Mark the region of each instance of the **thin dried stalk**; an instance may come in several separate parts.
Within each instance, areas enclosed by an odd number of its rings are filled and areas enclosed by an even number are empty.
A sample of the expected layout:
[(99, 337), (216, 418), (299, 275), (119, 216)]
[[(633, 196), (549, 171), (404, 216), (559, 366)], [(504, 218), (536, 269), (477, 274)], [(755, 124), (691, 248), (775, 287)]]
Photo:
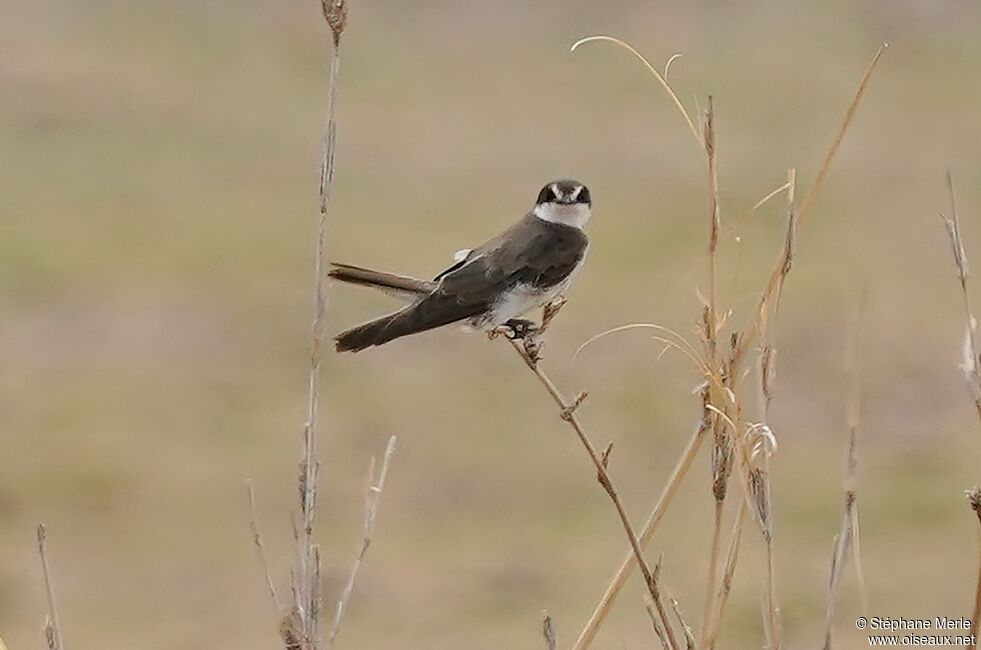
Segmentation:
[[(803, 206), (798, 214), (791, 213), (785, 245), (778, 256), (754, 316), (741, 332), (733, 335), (734, 351), (727, 373), (734, 378), (740, 373), (740, 362), (758, 332), (775, 292), (779, 301), (779, 290), (792, 265), (794, 240), (798, 221), (809, 209), (842, 142), (885, 46), (884, 44), (872, 59), (847, 110), (841, 125), (824, 159), (814, 182), (805, 197)], [(580, 635), (573, 650), (583, 650), (590, 646), (609, 612), (632, 568), (632, 552), (618, 570)], [(713, 166), (714, 134), (700, 133), (677, 96), (657, 69), (635, 49), (618, 39), (605, 36), (582, 39), (572, 49), (585, 42), (600, 40), (610, 41), (629, 51), (642, 62), (667, 92), (685, 119), (687, 125), (705, 156), (711, 172)], [(706, 378), (711, 392), (711, 405), (724, 416), (728, 402), (738, 407), (735, 396), (726, 395), (721, 373), (715, 365), (709, 365)], [(678, 464), (665, 493), (671, 495), (686, 472), (707, 428), (703, 430), (700, 426)], [(647, 544), (671, 499), (663, 494), (639, 538), (642, 544)], [(758, 475), (757, 485), (766, 488), (757, 491), (754, 508), (754, 517), (760, 522), (760, 505), (768, 505), (768, 478)], [(774, 614), (776, 607), (772, 576), (772, 549), (771, 545), (768, 563), (770, 570), (769, 604), (771, 608), (769, 627), (772, 633), (778, 623)], [(741, 477), (746, 498), (750, 498), (750, 488), (747, 456), (744, 450), (739, 453)], [(710, 331), (714, 336), (719, 326), (716, 317), (709, 317)], [(715, 209), (718, 200), (712, 199), (712, 229), (715, 233)], [(787, 184), (792, 203), (794, 179), (792, 173)], [(712, 147), (706, 147), (706, 135), (711, 139)], [(740, 419), (737, 412), (735, 419), (730, 418), (732, 426)], [(733, 433), (737, 436), (738, 426), (733, 426)], [(692, 359), (696, 365), (702, 365), (698, 359)], [(713, 125), (705, 131), (715, 131)]]
[(740, 500), (732, 530), (722, 577), (716, 598), (716, 608), (709, 627), (707, 636), (703, 643), (704, 650), (713, 650), (717, 641), (721, 627), (721, 623), (730, 592), (735, 570), (738, 560), (744, 520), (747, 509), (747, 500)]
[[(979, 573), (976, 585), (975, 602), (972, 614), (972, 623), (971, 628), (973, 641), (969, 647), (973, 650), (976, 646), (977, 642), (978, 626), (981, 621), (981, 561), (979, 561)], [(978, 518), (979, 522), (979, 542), (981, 542), (981, 487), (977, 486), (967, 492), (967, 498), (972, 509)]]
[(250, 510), (250, 527), (253, 537), (253, 541), (269, 592), (277, 614), (281, 615), (283, 608), (272, 578), (268, 562), (265, 553), (263, 538), (258, 520), (258, 514), (256, 504), (253, 481), (251, 479), (246, 481)]
[(60, 623), (57, 610), (55, 598), (46, 552), (46, 543), (47, 529), (43, 523), (38, 525), (37, 532), (37, 542), (47, 597), (48, 613), (44, 626), (47, 645), (49, 650), (64, 650), (62, 639)]
[[(887, 45), (883, 44), (877, 51), (867, 68), (851, 101), (838, 131), (827, 152), (816, 177), (805, 195), (797, 217), (798, 221), (804, 218), (808, 213), (844, 138), (870, 81), (873, 73)], [(781, 251), (772, 268), (765, 288), (761, 295), (758, 303), (757, 314), (769, 304), (781, 279), (785, 274), (785, 251)], [(743, 328), (740, 337), (740, 347), (736, 356), (738, 362), (752, 343), (758, 324), (756, 317)]]
[(714, 118), (714, 103), (713, 98), (710, 94), (703, 124), (703, 141), (708, 166), (709, 186), (709, 229), (707, 255), (709, 291), (707, 308), (709, 325), (705, 332), (707, 355), (710, 368), (715, 369), (717, 364), (717, 337), (718, 325), (716, 301), (717, 297), (716, 286), (716, 260), (721, 226)]
[[(710, 418), (702, 416), (699, 421), (649, 517), (639, 535), (640, 544), (646, 545), (652, 537), (672, 502), (698, 451), (710, 428)], [(636, 566), (636, 557), (631, 547), (627, 552), (618, 569), (575, 643), (572, 650), (582, 650), (590, 646), (607, 616), (614, 602)]]
[(542, 632), (546, 645), (546, 650), (556, 650), (557, 646), (557, 636), (554, 628), (552, 619), (548, 612), (544, 611), (542, 615)]
[(832, 649), (832, 628), (837, 588), (851, 549), (858, 579), (863, 612), (868, 610), (866, 589), (860, 554), (859, 539), (857, 492), (857, 439), (860, 420), (860, 372), (858, 356), (858, 332), (863, 300), (860, 298), (854, 319), (850, 327), (846, 355), (846, 371), (849, 377), (850, 388), (846, 409), (846, 421), (849, 431), (849, 440), (843, 481), (844, 493), (844, 509), (840, 529), (834, 540), (828, 589), (826, 615), (826, 625), (824, 650)]
[(299, 622), (301, 648), (313, 650), (320, 647), (321, 579), (321, 564), (319, 547), (312, 542), (317, 502), (317, 481), (320, 465), (317, 453), (317, 430), (319, 410), (320, 370), (326, 326), (327, 301), (325, 267), (329, 205), (334, 173), (334, 159), (336, 132), (335, 111), (336, 91), (341, 59), (341, 35), (346, 25), (347, 8), (344, 0), (322, 0), (324, 16), (333, 36), (333, 47), (328, 76), (326, 122), (323, 140), (319, 193), (320, 217), (316, 237), (315, 266), (314, 316), (311, 328), (312, 339), (308, 388), (308, 414), (303, 436), (303, 446), (299, 469), (300, 515), (302, 520), (296, 530), (297, 552), (296, 564), (293, 574), (293, 602), (287, 620)]
[(585, 37), (573, 44), (571, 48), (572, 53), (584, 43), (604, 41), (613, 43), (626, 50), (638, 59), (656, 79), (671, 99), (685, 121), (688, 129), (701, 148), (702, 139), (693, 121), (675, 92), (668, 83), (665, 76), (661, 74), (653, 64), (638, 51), (626, 42), (614, 37), (603, 35)]
[(575, 414), (583, 400), (579, 398), (571, 402), (566, 399), (540, 366), (534, 342), (530, 341), (523, 343), (509, 338), (512, 346), (518, 353), (527, 366), (532, 371), (560, 409), (560, 416), (573, 429), (590, 458), (596, 470), (599, 482), (612, 502), (630, 543), (631, 548), (642, 573), (645, 585), (665, 626), (665, 630), (672, 650), (678, 647), (669, 623), (656, 575), (651, 569), (644, 557), (640, 541), (631, 523), (618, 493), (610, 477), (602, 457), (589, 438)]
[(976, 333), (977, 322), (973, 313), (968, 288), (968, 280), (970, 275), (969, 266), (962, 238), (959, 219), (957, 214), (954, 187), (949, 169), (946, 176), (951, 216), (940, 215), (948, 234), (961, 288), (965, 318), (965, 331), (963, 345), (961, 368), (975, 404), (980, 419), (981, 417), (981, 373), (979, 369)]
[(686, 650), (695, 650), (698, 646), (694, 636), (693, 630), (684, 617), (677, 599), (669, 595), (669, 600), (672, 610), (682, 629), (685, 636), (686, 644)]
[(666, 636), (663, 627), (659, 621), (659, 615), (655, 608), (655, 606), (649, 595), (645, 595), (644, 601), (645, 603), (645, 608), (649, 616), (652, 627), (660, 642), (663, 650), (671, 650)]
[(346, 585), (336, 605), (334, 618), (325, 642), (325, 648), (331, 648), (340, 630), (341, 624), (353, 593), (360, 566), (372, 542), (377, 511), (387, 475), (391, 458), (395, 450), (397, 439), (393, 434), (389, 439), (377, 477), (375, 475), (375, 457), (371, 458), (368, 470), (364, 497), (365, 502), (362, 543), (349, 574)]

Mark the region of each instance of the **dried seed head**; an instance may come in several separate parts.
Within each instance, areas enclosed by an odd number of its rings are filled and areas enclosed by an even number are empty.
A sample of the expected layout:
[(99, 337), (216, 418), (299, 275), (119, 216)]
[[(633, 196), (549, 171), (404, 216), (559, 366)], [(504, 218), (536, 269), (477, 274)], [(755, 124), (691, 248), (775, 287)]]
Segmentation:
[(346, 0), (321, 0), (324, 17), (333, 34), (335, 45), (339, 44), (340, 38), (346, 26), (347, 18), (347, 7)]
[(772, 538), (772, 532), (770, 516), (770, 502), (769, 495), (768, 476), (764, 470), (760, 468), (756, 468), (749, 471), (749, 483), (750, 493), (753, 499), (754, 510), (754, 514), (765, 540), (769, 543)]
[(970, 505), (975, 512), (981, 517), (981, 486), (976, 486), (965, 493)]
[(280, 635), (283, 640), (284, 644), (286, 650), (302, 650), (303, 646), (302, 639), (302, 623), (300, 614), (295, 608), (292, 611), (287, 613), (280, 621)]
[(715, 429), (716, 433), (711, 454), (711, 463), (713, 483), (712, 488), (714, 498), (718, 502), (725, 501), (729, 477), (732, 469), (734, 456), (731, 443), (728, 434), (718, 432), (725, 430), (723, 425), (718, 420)]

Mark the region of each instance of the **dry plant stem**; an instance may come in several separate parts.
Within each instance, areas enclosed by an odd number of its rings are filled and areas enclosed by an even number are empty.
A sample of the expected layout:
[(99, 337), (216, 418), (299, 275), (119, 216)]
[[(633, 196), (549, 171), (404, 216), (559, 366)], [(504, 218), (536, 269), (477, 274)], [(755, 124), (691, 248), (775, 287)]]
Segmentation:
[(556, 650), (557, 646), (557, 637), (551, 617), (546, 610), (542, 615), (542, 632), (545, 642), (547, 650)]
[(738, 560), (740, 546), (747, 505), (745, 500), (740, 499), (730, 539), (726, 561), (716, 600), (716, 608), (709, 627), (707, 636), (702, 646), (706, 650), (713, 650), (717, 641), (721, 626), (722, 619), (731, 589), (732, 582)]
[(328, 213), (334, 170), (336, 85), (339, 73), (341, 35), (345, 26), (346, 10), (343, 0), (324, 0), (323, 5), (324, 15), (333, 35), (333, 51), (329, 70), (327, 107), (320, 175), (319, 192), (320, 219), (318, 224), (315, 253), (315, 290), (308, 388), (308, 415), (304, 431), (299, 483), (301, 521), (297, 531), (297, 558), (294, 573), (294, 602), (288, 620), (298, 620), (303, 650), (320, 648), (321, 566), (319, 547), (312, 542), (313, 528), (316, 514), (319, 461), (317, 455), (317, 433), (320, 385), (320, 367), (322, 357), (327, 303), (325, 274)]
[[(717, 335), (719, 327), (716, 302), (717, 298), (717, 252), (721, 225), (718, 181), (713, 97), (710, 94), (703, 124), (703, 142), (707, 163), (709, 187), (709, 228), (707, 253), (709, 290), (706, 320), (704, 330), (707, 363), (712, 373), (718, 373), (718, 348)], [(709, 614), (711, 608), (717, 569), (721, 521), (724, 503), (724, 497), (715, 499), (712, 537), (706, 587), (699, 636), (701, 640), (705, 639)], [(722, 404), (717, 390), (713, 390), (713, 382), (709, 382), (706, 388), (708, 401)], [(717, 418), (714, 426), (724, 426)]]
[(704, 124), (704, 146), (707, 159), (710, 191), (709, 196), (709, 230), (707, 254), (709, 291), (708, 299), (709, 325), (706, 338), (709, 366), (714, 372), (717, 364), (717, 330), (718, 324), (716, 302), (716, 261), (720, 229), (720, 214), (714, 118), (714, 100), (709, 95)]
[(37, 540), (39, 553), (45, 585), (48, 608), (48, 613), (44, 627), (47, 643), (49, 650), (63, 650), (61, 630), (49, 568), (46, 552), (46, 541), (47, 529), (43, 523), (37, 527)]
[[(882, 45), (870, 63), (847, 110), (841, 125), (824, 159), (814, 182), (807, 193), (802, 207), (792, 225), (795, 231), (797, 221), (809, 210), (846, 133), (886, 45)], [(614, 577), (577, 640), (573, 650), (583, 650), (589, 647), (610, 610), (632, 568), (632, 556), (628, 556)], [(778, 256), (760, 300), (756, 315), (736, 337), (737, 345), (731, 364), (731, 373), (739, 370), (741, 358), (752, 343), (757, 331), (759, 314), (766, 308), (777, 284), (787, 273), (787, 248)], [(687, 470), (703, 436), (696, 433), (677, 467), (640, 536), (641, 543), (645, 545), (652, 535), (677, 487)], [(677, 96), (657, 70), (636, 50), (618, 39), (602, 36), (584, 39), (576, 43), (573, 49), (585, 42), (600, 40), (610, 41), (629, 51), (641, 61), (664, 88), (684, 118), (690, 131), (704, 152), (704, 141)]]
[(672, 607), (673, 612), (679, 623), (685, 636), (687, 650), (693, 650), (698, 647), (692, 629), (684, 617), (677, 600), (669, 594), (669, 601)]
[(825, 640), (823, 649), (830, 650), (832, 646), (832, 628), (838, 584), (846, 564), (850, 547), (858, 579), (863, 612), (868, 612), (867, 597), (860, 556), (857, 502), (857, 439), (860, 420), (860, 370), (858, 356), (858, 329), (861, 318), (862, 302), (860, 297), (849, 331), (846, 355), (846, 369), (850, 385), (846, 411), (846, 421), (849, 431), (849, 437), (843, 482), (844, 508), (840, 529), (834, 540), (827, 596)]
[[(807, 215), (846, 134), (881, 56), (888, 44), (882, 44), (869, 64), (849, 105), (843, 120), (835, 137), (825, 156), (817, 175), (805, 195), (796, 219), (799, 221)], [(783, 272), (784, 264), (784, 251), (778, 256), (770, 273), (768, 281), (758, 303), (758, 310), (763, 309), (770, 300)], [(746, 325), (740, 336), (740, 348), (736, 357), (737, 363), (751, 344), (756, 330), (755, 319)]]
[(523, 343), (509, 338), (512, 346), (518, 353), (527, 366), (536, 376), (559, 408), (561, 417), (573, 429), (590, 458), (596, 470), (599, 482), (611, 500), (623, 526), (636, 560), (642, 572), (645, 584), (663, 622), (672, 650), (678, 647), (669, 623), (656, 576), (651, 570), (643, 554), (640, 541), (631, 523), (618, 493), (614, 486), (601, 456), (592, 443), (575, 414), (576, 409), (582, 401), (569, 402), (540, 367), (538, 361), (528, 351)]
[(654, 604), (649, 596), (645, 594), (645, 608), (649, 616), (652, 626), (652, 627), (660, 642), (663, 650), (671, 650), (663, 628), (659, 620), (659, 615), (655, 608)]
[(277, 615), (281, 615), (283, 608), (273, 581), (271, 575), (264, 547), (263, 538), (259, 524), (253, 482), (250, 478), (246, 483), (250, 509), (250, 527), (253, 537), (253, 543), (256, 549), (258, 559), (262, 568), (271, 599), (274, 605)]
[(948, 169), (946, 179), (951, 213), (950, 217), (940, 214), (947, 230), (960, 284), (966, 321), (961, 368), (975, 404), (979, 418), (981, 418), (981, 371), (978, 364), (978, 350), (975, 331), (976, 322), (971, 305), (968, 288), (968, 280), (970, 275), (969, 266), (963, 243), (956, 207), (955, 193), (951, 174)]
[[(700, 417), (697, 425), (663, 490), (652, 512), (639, 535), (640, 545), (646, 545), (652, 537), (677, 492), (710, 428), (704, 417)], [(627, 552), (621, 564), (572, 649), (580, 650), (590, 647), (616, 599), (636, 565), (636, 555), (631, 547)]]
[(718, 559), (720, 548), (723, 511), (724, 502), (716, 499), (714, 507), (713, 526), (710, 548), (709, 566), (707, 576), (699, 636), (700, 641), (703, 645), (707, 638), (710, 625), (715, 598), (715, 587), (718, 570)]
[(397, 440), (396, 436), (391, 436), (386, 447), (380, 470), (375, 477), (375, 457), (371, 459), (367, 475), (365, 491), (365, 505), (362, 542), (351, 569), (344, 589), (336, 605), (334, 618), (330, 629), (327, 635), (324, 647), (331, 648), (339, 632), (344, 615), (350, 602), (362, 562), (372, 542), (378, 507), (385, 483), (391, 458), (395, 450)]
[[(967, 647), (973, 650), (977, 644), (978, 625), (981, 623), (981, 560), (979, 560), (979, 573), (976, 585), (975, 602), (971, 620), (972, 620), (971, 632), (974, 637), (974, 642)], [(979, 522), (979, 548), (981, 548), (981, 487), (976, 486), (967, 492), (967, 498), (972, 509), (978, 518)]]

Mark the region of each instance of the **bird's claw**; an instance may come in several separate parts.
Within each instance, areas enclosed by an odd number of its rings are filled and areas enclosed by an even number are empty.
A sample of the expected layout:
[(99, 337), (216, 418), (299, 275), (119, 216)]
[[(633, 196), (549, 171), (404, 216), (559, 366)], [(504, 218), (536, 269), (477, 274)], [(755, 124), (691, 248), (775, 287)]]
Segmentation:
[(525, 340), (533, 336), (539, 332), (540, 328), (532, 321), (525, 319), (510, 319), (500, 328), (507, 337), (512, 340)]

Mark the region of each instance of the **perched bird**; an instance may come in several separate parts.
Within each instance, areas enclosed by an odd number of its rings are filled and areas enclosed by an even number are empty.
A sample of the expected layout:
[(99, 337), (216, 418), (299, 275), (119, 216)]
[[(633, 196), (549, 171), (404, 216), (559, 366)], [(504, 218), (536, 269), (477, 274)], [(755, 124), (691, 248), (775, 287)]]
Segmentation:
[(543, 187), (533, 208), (516, 223), (480, 247), (457, 252), (454, 264), (429, 281), (342, 264), (333, 263), (328, 276), (344, 282), (372, 287), (412, 301), (401, 310), (340, 333), (335, 338), (337, 351), (358, 351), (408, 335), (455, 323), (463, 323), (489, 331), (505, 325), (519, 338), (534, 329), (534, 323), (519, 317), (556, 299), (569, 285), (574, 273), (584, 261), (589, 241), (582, 229), (590, 216), (592, 204), (588, 187), (575, 180), (556, 180)]

